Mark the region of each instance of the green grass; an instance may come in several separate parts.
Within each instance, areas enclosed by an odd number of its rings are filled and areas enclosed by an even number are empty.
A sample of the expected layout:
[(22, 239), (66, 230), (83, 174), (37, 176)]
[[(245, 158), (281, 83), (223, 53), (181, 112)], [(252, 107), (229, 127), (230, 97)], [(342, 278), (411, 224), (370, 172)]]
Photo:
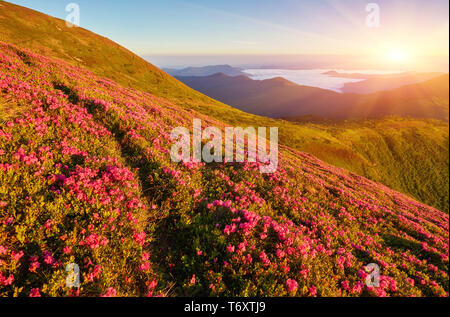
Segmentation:
[(448, 165), (449, 161), (448, 146), (448, 124), (440, 121), (392, 118), (375, 121), (331, 124), (297, 124), (248, 114), (221, 103), (191, 89), (131, 52), (108, 39), (81, 28), (67, 28), (65, 22), (28, 9), (0, 1), (0, 40), (31, 49), (40, 54), (61, 59), (85, 68), (101, 76), (107, 77), (126, 87), (131, 87), (162, 97), (179, 106), (196, 111), (234, 126), (274, 126), (279, 127), (280, 144), (310, 153), (328, 163), (348, 170), (371, 179), (408, 194), (428, 204), (448, 212)]
[[(351, 149), (348, 155), (354, 155), (345, 159), (345, 152), (333, 152), (326, 146), (321, 150), (320, 145), (314, 144), (314, 154), (320, 157), (324, 157), (331, 154), (338, 154), (328, 157), (327, 161), (335, 160), (334, 164), (342, 166), (348, 162), (359, 162), (363, 164), (347, 167), (351, 170), (359, 167), (358, 174), (365, 175), (371, 179), (385, 184), (392, 188), (409, 194), (417, 199), (448, 213), (449, 203), (448, 199), (449, 195), (448, 187), (449, 183), (449, 147), (448, 124), (437, 120), (422, 120), (399, 118), (392, 117), (381, 120), (375, 120), (322, 125), (310, 125), (317, 127), (321, 132), (325, 132), (332, 137), (345, 148)], [(342, 153), (343, 161), (339, 162), (339, 153)]]

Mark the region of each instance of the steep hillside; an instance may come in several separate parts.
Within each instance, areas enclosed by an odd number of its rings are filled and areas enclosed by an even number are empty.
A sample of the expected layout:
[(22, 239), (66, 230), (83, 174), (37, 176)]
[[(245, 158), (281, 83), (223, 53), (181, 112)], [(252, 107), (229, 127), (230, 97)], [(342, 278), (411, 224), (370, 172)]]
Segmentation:
[[(398, 190), (404, 191), (414, 197), (425, 197), (429, 194), (423, 192), (422, 186), (418, 186), (423, 180), (414, 178), (414, 184), (404, 183), (398, 186), (398, 179), (388, 175), (396, 175), (396, 171), (392, 170), (380, 161), (371, 161), (367, 158), (365, 150), (361, 151), (359, 146), (351, 146), (320, 129), (306, 125), (298, 125), (284, 121), (265, 118), (240, 111), (203, 95), (191, 89), (112, 41), (80, 28), (67, 28), (65, 22), (35, 11), (0, 1), (0, 40), (4, 40), (46, 55), (62, 59), (72, 64), (84, 67), (98, 75), (113, 79), (123, 86), (138, 89), (166, 99), (179, 105), (189, 112), (193, 110), (220, 120), (232, 126), (244, 126), (279, 127), (279, 143), (301, 151), (306, 151), (331, 164), (383, 183)], [(405, 152), (405, 157), (419, 155), (417, 162), (429, 159), (419, 151)], [(434, 206), (447, 210), (441, 207), (445, 191), (437, 190), (443, 194), (434, 201), (426, 201)], [(402, 168), (413, 169), (421, 169), (421, 165), (414, 165), (410, 163)], [(334, 97), (326, 100), (335, 108), (339, 104)], [(258, 91), (264, 95), (254, 97), (263, 104), (265, 91)], [(448, 156), (436, 157), (436, 161), (445, 162)], [(13, 114), (17, 109), (6, 105), (7, 111)], [(284, 85), (286, 81), (275, 79), (275, 83)], [(442, 175), (448, 175), (443, 171), (436, 171)], [(440, 188), (440, 184), (435, 184), (433, 188)], [(378, 175), (387, 175), (386, 180)], [(425, 146), (418, 143), (418, 148)], [(443, 134), (448, 133), (444, 127)], [(377, 155), (370, 158), (377, 159)], [(414, 171), (406, 170), (410, 174)], [(427, 179), (434, 179), (427, 175)], [(331, 96), (337, 96), (332, 92)]]
[[(193, 117), (203, 118), (204, 126), (215, 125), (224, 128), (225, 124), (149, 94), (121, 86), (63, 62), (46, 58), (8, 44), (0, 43), (0, 92), (2, 108), (15, 109), (14, 113), (8, 112), (0, 128), (0, 295), (35, 296), (71, 295), (76, 296), (194, 295), (213, 296), (448, 296), (449, 236), (449, 216), (386, 187), (340, 169), (325, 164), (307, 154), (283, 147), (280, 154), (280, 167), (275, 174), (260, 174), (257, 164), (174, 164), (169, 157), (171, 128), (178, 126), (191, 127)], [(65, 288), (68, 263), (78, 263), (82, 276), (80, 289)], [(367, 287), (365, 266), (373, 261), (381, 267), (380, 288)]]

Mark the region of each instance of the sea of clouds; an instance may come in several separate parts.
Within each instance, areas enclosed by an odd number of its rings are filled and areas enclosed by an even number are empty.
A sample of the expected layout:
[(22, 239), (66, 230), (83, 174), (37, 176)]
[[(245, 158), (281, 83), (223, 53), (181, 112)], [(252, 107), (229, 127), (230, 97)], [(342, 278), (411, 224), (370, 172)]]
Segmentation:
[[(283, 69), (245, 69), (244, 72), (250, 75), (248, 76), (255, 80), (263, 80), (277, 77), (281, 77), (292, 82), (300, 85), (316, 87), (331, 90), (338, 92), (342, 92), (341, 90), (346, 83), (359, 82), (363, 80), (359, 79), (346, 78), (332, 77), (323, 73), (330, 71), (330, 69), (293, 70)], [(349, 73), (372, 74), (379, 74), (396, 73), (400, 71), (359, 70), (350, 70), (333, 69), (339, 73)]]

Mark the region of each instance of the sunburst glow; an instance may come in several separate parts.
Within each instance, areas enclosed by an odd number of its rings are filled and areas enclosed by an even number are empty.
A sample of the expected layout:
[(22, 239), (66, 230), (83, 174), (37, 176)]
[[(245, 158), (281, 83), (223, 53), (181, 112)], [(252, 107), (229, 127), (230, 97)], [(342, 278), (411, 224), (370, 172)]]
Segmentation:
[(400, 63), (405, 62), (407, 59), (407, 54), (402, 50), (393, 50), (388, 53), (388, 58), (391, 62), (395, 62)]

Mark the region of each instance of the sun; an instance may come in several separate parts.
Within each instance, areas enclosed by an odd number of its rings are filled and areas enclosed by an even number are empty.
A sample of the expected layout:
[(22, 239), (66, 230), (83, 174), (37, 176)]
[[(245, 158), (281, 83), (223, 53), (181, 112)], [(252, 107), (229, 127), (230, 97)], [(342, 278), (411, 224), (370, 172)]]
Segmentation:
[(389, 52), (387, 56), (389, 60), (389, 61), (399, 63), (405, 62), (407, 58), (407, 54), (402, 50), (393, 50)]

